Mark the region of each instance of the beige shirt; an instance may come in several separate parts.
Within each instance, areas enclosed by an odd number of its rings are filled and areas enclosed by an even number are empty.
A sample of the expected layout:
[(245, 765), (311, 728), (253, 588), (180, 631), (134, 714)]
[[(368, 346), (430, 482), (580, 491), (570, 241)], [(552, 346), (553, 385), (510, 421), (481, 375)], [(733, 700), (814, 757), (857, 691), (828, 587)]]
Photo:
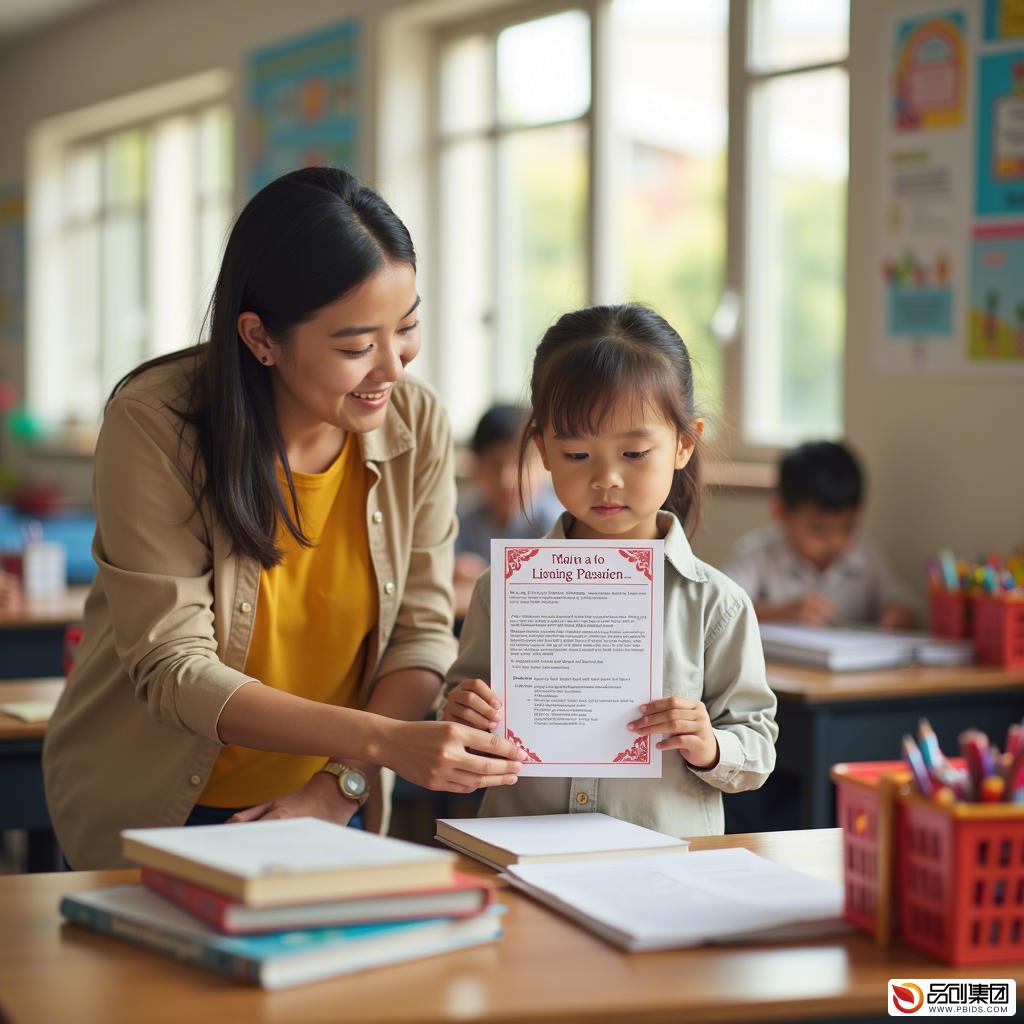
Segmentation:
[(887, 607), (898, 605), (919, 611), (917, 598), (895, 574), (881, 553), (867, 541), (859, 540), (823, 571), (801, 557), (790, 545), (781, 527), (774, 523), (745, 534), (737, 543), (724, 572), (747, 592), (753, 602), (784, 603), (798, 600), (812, 592), (820, 592), (836, 608), (836, 624), (877, 622)]
[[(252, 632), (260, 572), (257, 561), (233, 554), (231, 540), (207, 509), (196, 514), (189, 480), (194, 435), (189, 428), (179, 442), (180, 420), (170, 409), (184, 405), (188, 360), (153, 369), (130, 383), (108, 406), (96, 450), (94, 489), (97, 528), (92, 552), (99, 568), (86, 604), (84, 638), (63, 696), (49, 724), (43, 757), (47, 801), (57, 836), (69, 862), (78, 870), (119, 866), (121, 828), (182, 825), (199, 797), (221, 748), (216, 726), (223, 706), (238, 687), (251, 680), (243, 671)], [(394, 387), (383, 426), (360, 437), (362, 457), (371, 477), (366, 512), (372, 564), (379, 596), (379, 617), (371, 634), (359, 699), (364, 706), (378, 678), (401, 669), (425, 668), (443, 675), (456, 653), (451, 630), (455, 491), (451, 437), (447, 417), (430, 390), (408, 378)], [(368, 804), (368, 823), (379, 825), (385, 812), (378, 792), (376, 811)]]
[[(665, 540), (666, 565), (664, 601), (664, 694), (704, 701), (721, 751), (717, 766), (704, 772), (689, 767), (677, 751), (663, 752), (661, 779), (525, 778), (510, 787), (488, 789), (479, 813), (486, 816), (600, 812), (672, 835), (721, 834), (724, 829), (722, 793), (758, 789), (775, 767), (776, 698), (767, 685), (764, 659), (754, 612), (747, 596), (722, 573), (695, 558), (681, 525), (672, 513), (661, 512), (657, 523)], [(490, 681), (490, 575), (488, 571), (477, 583), (461, 636), (459, 657), (446, 676), (446, 692), (468, 677)], [(565, 513), (548, 537), (563, 538), (572, 518)]]

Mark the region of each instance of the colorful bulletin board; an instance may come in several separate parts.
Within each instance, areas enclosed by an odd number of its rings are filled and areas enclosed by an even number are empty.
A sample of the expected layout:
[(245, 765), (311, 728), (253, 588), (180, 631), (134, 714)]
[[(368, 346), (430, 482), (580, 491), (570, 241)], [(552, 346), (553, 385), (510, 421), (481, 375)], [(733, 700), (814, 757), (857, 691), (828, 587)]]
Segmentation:
[(1024, 367), (1024, 0), (986, 0), (956, 9), (890, 16), (886, 29), (891, 62), (885, 113), (878, 256), (882, 290), (879, 362), (889, 371), (981, 372)]
[(24, 343), (25, 309), (25, 215), (24, 191), (20, 186), (0, 189), (0, 344), (20, 345)]
[(249, 61), (249, 188), (254, 193), (281, 174), (301, 167), (326, 164), (340, 166), (359, 174), (358, 104), (359, 100), (359, 24), (355, 19), (253, 53)]
[(990, 42), (1024, 36), (1024, 0), (984, 0), (984, 39)]

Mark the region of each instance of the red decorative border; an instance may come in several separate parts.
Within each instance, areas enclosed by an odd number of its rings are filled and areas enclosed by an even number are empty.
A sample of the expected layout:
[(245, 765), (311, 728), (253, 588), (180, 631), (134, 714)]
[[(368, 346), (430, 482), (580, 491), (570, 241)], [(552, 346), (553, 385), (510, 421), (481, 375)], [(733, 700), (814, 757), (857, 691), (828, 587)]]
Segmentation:
[(637, 738), (631, 747), (615, 756), (612, 763), (650, 763), (649, 742), (649, 736), (643, 736)]
[(506, 553), (506, 565), (505, 580), (509, 579), (513, 574), (519, 570), (524, 563), (538, 554), (540, 549), (536, 548), (509, 547), (505, 549)]
[(528, 748), (518, 736), (510, 729), (506, 729), (506, 737), (510, 740), (521, 750), (525, 752), (528, 756), (529, 763), (543, 763), (541, 758), (534, 752)]
[(619, 553), (634, 565), (637, 571), (653, 582), (652, 565), (652, 549), (619, 549)]

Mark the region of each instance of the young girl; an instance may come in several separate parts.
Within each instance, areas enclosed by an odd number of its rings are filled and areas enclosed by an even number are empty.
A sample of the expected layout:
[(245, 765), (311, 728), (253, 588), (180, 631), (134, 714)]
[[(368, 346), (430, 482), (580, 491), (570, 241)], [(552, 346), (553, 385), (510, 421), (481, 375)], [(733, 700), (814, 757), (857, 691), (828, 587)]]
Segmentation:
[[(564, 315), (546, 334), (536, 352), (531, 383), (531, 414), (523, 439), (522, 454), (535, 444), (566, 512), (548, 536), (552, 538), (633, 540), (663, 538), (665, 542), (664, 698), (640, 706), (629, 728), (637, 735), (660, 735), (658, 746), (664, 752), (661, 779), (521, 778), (517, 786), (488, 792), (480, 811), (484, 816), (598, 811), (672, 835), (716, 834), (725, 829), (721, 793), (756, 789), (765, 781), (775, 764), (776, 700), (767, 683), (756, 618), (747, 595), (724, 575), (694, 557), (683, 528), (699, 520), (701, 496), (699, 447), (704, 424), (694, 413), (693, 376), (688, 352), (679, 335), (662, 317), (641, 305), (598, 306)], [(461, 637), (459, 657), (447, 675), (444, 719), (494, 731), (501, 722), (501, 702), (488, 686), (490, 641), (489, 573), (477, 583)]]

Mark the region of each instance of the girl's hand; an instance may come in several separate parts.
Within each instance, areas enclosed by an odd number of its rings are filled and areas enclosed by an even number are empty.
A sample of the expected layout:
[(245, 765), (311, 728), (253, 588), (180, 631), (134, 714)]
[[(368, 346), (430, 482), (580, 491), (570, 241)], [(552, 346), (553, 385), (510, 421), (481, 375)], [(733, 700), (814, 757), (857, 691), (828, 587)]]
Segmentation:
[(328, 773), (318, 772), (301, 788), (293, 792), (239, 812), (228, 819), (228, 823), (303, 817), (314, 817), (341, 825), (347, 825), (358, 809), (358, 805), (341, 794), (336, 778)]
[(719, 757), (718, 743), (705, 705), (701, 702), (678, 697), (668, 697), (641, 706), (642, 717), (629, 723), (629, 729), (640, 735), (662, 734), (665, 738), (657, 743), (657, 748), (663, 750), (677, 749), (688, 764), (699, 770), (707, 770), (717, 765)]
[(470, 679), (462, 682), (450, 693), (442, 714), (442, 720), (463, 724), (473, 728), (491, 731), (500, 723), (502, 703), (482, 679)]
[(408, 780), (429, 789), (463, 793), (469, 793), (481, 788), (516, 784), (521, 763), (528, 756), (509, 741), (496, 735), (451, 722), (395, 722), (388, 725), (387, 746), (381, 751), (380, 761)]

